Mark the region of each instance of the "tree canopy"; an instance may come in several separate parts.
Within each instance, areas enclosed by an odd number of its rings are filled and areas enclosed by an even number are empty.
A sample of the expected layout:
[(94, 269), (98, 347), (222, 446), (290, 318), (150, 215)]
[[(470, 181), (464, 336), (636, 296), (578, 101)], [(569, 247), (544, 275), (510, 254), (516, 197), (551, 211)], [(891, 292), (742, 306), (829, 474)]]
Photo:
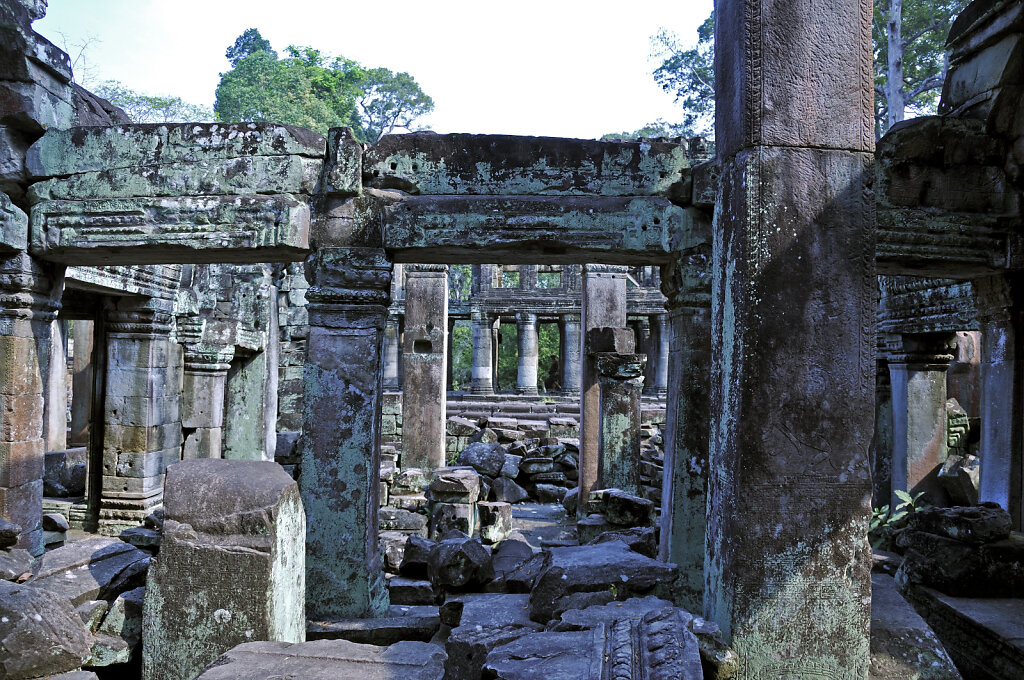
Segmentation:
[(289, 46), (281, 59), (256, 29), (248, 29), (227, 49), (226, 56), (233, 67), (222, 75), (216, 91), (215, 113), (224, 123), (257, 120), (280, 122), (309, 128), (324, 134), (331, 127), (350, 126), (363, 141), (372, 142), (397, 129), (410, 129), (416, 119), (433, 110), (434, 103), (407, 72), (396, 74), (385, 68), (367, 69), (357, 62), (340, 56), (330, 56), (314, 48)]
[(95, 93), (122, 109), (134, 123), (160, 123), (206, 121), (214, 120), (213, 112), (207, 107), (198, 106), (185, 101), (179, 97), (167, 95), (146, 95), (131, 89), (117, 81), (109, 80), (94, 88)]
[[(879, 137), (893, 124), (903, 119), (907, 109), (917, 113), (935, 112), (946, 69), (945, 40), (954, 18), (970, 0), (874, 0), (873, 46), (876, 97), (875, 102), (876, 133)], [(683, 130), (683, 134), (709, 134), (713, 131), (714, 109), (714, 13), (698, 28), (696, 46), (686, 49), (676, 33), (663, 28), (652, 38), (653, 56), (662, 61), (653, 72), (653, 79), (681, 105), (681, 122), (673, 127), (663, 123), (662, 128)], [(663, 122), (659, 121), (633, 133), (621, 133), (627, 136), (645, 136), (642, 132)]]

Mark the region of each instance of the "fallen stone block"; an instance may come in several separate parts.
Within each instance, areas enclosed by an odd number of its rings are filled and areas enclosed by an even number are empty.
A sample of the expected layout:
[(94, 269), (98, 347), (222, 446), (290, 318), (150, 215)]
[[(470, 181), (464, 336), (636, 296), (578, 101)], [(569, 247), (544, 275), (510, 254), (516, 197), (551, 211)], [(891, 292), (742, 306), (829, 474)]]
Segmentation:
[(132, 654), (141, 641), (144, 593), (145, 588), (137, 588), (122, 594), (112, 602), (96, 632), (97, 639), (92, 646), (91, 657), (86, 666), (96, 667), (127, 663), (131, 660)]
[(436, 588), (443, 588), (447, 590), (455, 590), (484, 585), (494, 577), (491, 553), (476, 539), (455, 537), (441, 540), (430, 554), (428, 565), (428, 577)]
[(23, 584), (0, 581), (0, 675), (10, 680), (20, 680), (47, 676), (77, 669), (89, 658), (92, 641), (92, 636), (69, 601), (57, 593)]
[(474, 503), (479, 499), (480, 489), (480, 476), (470, 467), (458, 467), (456, 468), (439, 468), (433, 472), (433, 477), (425, 493), (426, 498), (430, 501), (436, 503), (451, 503), (470, 504)]
[(504, 457), (504, 462), (500, 471), (500, 476), (515, 480), (514, 479), (520, 474), (520, 465), (522, 460), (522, 456), (509, 453), (506, 453)]
[(501, 581), (488, 585), (496, 587), (500, 586), (500, 590), (510, 593), (531, 593), (537, 581), (551, 563), (551, 551), (542, 551), (525, 560), (510, 570), (503, 572)]
[(611, 524), (603, 514), (593, 513), (577, 521), (577, 533), (580, 544), (589, 544), (602, 534), (616, 531), (622, 527)]
[(76, 611), (91, 633), (95, 633), (98, 629), (111, 604), (104, 600), (89, 600), (77, 606)]
[(976, 456), (970, 456), (950, 455), (944, 463), (937, 476), (938, 481), (947, 492), (955, 504), (965, 506), (973, 506), (978, 504), (980, 481), (980, 462)]
[(478, 442), (469, 444), (459, 455), (457, 459), (458, 465), (470, 466), (479, 473), (491, 477), (495, 477), (499, 475), (505, 463), (506, 452), (504, 447), (497, 443), (487, 443)]
[(377, 618), (347, 619), (332, 621), (310, 621), (307, 626), (306, 633), (307, 640), (346, 640), (353, 643), (386, 646), (405, 640), (425, 642), (431, 640), (442, 624), (437, 606), (425, 606), (391, 605), (386, 616)]
[(453, 530), (457, 530), (467, 535), (473, 535), (478, 528), (477, 504), (461, 503), (433, 502), (430, 505), (430, 536), (436, 540)]
[(489, 427), (484, 427), (469, 437), (469, 443), (480, 443), (490, 445), (498, 444), (498, 436), (496, 432)]
[(436, 542), (417, 535), (410, 535), (407, 539), (399, 572), (404, 576), (415, 578), (426, 578), (427, 574), (430, 555), (436, 546)]
[(87, 600), (101, 599), (112, 600), (122, 593), (144, 584), (151, 558), (149, 554), (115, 538), (97, 537), (71, 543), (46, 553), (37, 561), (33, 577), (29, 582), (35, 587), (49, 590), (63, 596), (76, 606)]
[(386, 647), (353, 643), (346, 640), (319, 640), (310, 642), (294, 644), (276, 642), (255, 642), (239, 645), (221, 656), (196, 678), (196, 680), (278, 680), (282, 678), (301, 678), (305, 680), (337, 680), (341, 678), (365, 678), (369, 680), (443, 680), (446, 654), (440, 646), (422, 642), (402, 641)]
[(946, 537), (919, 531), (902, 531), (897, 539), (898, 545), (906, 549), (903, 562), (896, 574), (896, 580), (902, 592), (911, 584), (927, 586), (950, 595), (969, 597), (1021, 597), (1024, 593), (1024, 535), (1016, 534), (1005, 540), (979, 545), (970, 545)]
[(554, 472), (554, 462), (551, 458), (539, 457), (532, 457), (523, 459), (520, 465), (520, 469), (523, 474), (531, 475)]
[(0, 549), (5, 549), (15, 545), (19, 538), (22, 528), (18, 525), (0, 517)]
[(562, 504), (566, 511), (571, 516), (576, 514), (579, 495), (579, 489), (568, 490), (562, 500)]
[(495, 573), (495, 580), (503, 579), (505, 575), (512, 572), (535, 554), (534, 550), (526, 540), (514, 538), (507, 538), (496, 545), (492, 552), (492, 563)]
[(395, 576), (388, 580), (388, 585), (391, 605), (436, 605), (438, 599), (432, 584), (427, 580), (417, 580), (399, 576)]
[(425, 486), (430, 482), (427, 475), (421, 468), (406, 468), (398, 473), (391, 488), (392, 495), (422, 495)]
[(531, 619), (544, 623), (552, 618), (559, 599), (577, 592), (592, 592), (603, 591), (614, 592), (616, 599), (623, 600), (636, 596), (652, 595), (667, 595), (669, 584), (679, 575), (676, 565), (647, 557), (630, 550), (622, 541), (612, 541), (602, 544), (550, 549), (551, 562), (539, 577), (531, 593)]
[(408, 534), (398, 531), (383, 531), (378, 534), (378, 541), (383, 559), (385, 569), (390, 572), (397, 573), (401, 566), (404, 556), (405, 548), (408, 538)]
[(551, 484), (540, 483), (535, 485), (534, 491), (534, 495), (538, 503), (547, 504), (552, 504), (559, 503), (568, 490), (565, 487)]
[(164, 497), (165, 517), (161, 553), (148, 579), (145, 595), (143, 630), (143, 680), (191, 680), (208, 664), (235, 645), (253, 638), (300, 642), (305, 635), (305, 519), (297, 483), (276, 462), (198, 459), (179, 462), (167, 468)]
[(460, 436), (467, 437), (473, 435), (480, 429), (475, 421), (459, 416), (452, 416), (447, 419), (446, 426), (446, 434), (452, 436)]
[(390, 504), (399, 509), (417, 513), (422, 510), (426, 510), (429, 506), (429, 502), (425, 496), (420, 494), (412, 495), (394, 495), (393, 490), (389, 500)]
[(395, 531), (420, 533), (425, 536), (427, 529), (427, 517), (421, 514), (398, 508), (384, 506), (379, 509), (378, 518), (378, 526), (380, 531)]
[(480, 678), (488, 653), (497, 647), (525, 635), (539, 630), (540, 626), (529, 619), (529, 595), (478, 594), (459, 596), (463, 608), (460, 625), (452, 630), (446, 643), (448, 658), (446, 662), (446, 678), (453, 680), (457, 679)]
[(1012, 530), (1012, 521), (1009, 513), (996, 503), (984, 503), (978, 506), (945, 507), (932, 507), (912, 513), (908, 518), (907, 531), (918, 531), (950, 538), (965, 543), (978, 545), (1003, 540), (1009, 538)]
[(33, 557), (27, 550), (15, 548), (4, 550), (0, 550), (0, 580), (13, 581), (18, 580), (19, 577), (31, 571), (33, 561)]
[(611, 489), (591, 493), (601, 495), (604, 516), (613, 524), (629, 527), (638, 526), (653, 526), (655, 521), (655, 504), (650, 500), (629, 494), (617, 489)]
[(492, 544), (504, 541), (512, 531), (512, 510), (510, 504), (499, 502), (482, 502), (477, 504), (479, 516), (480, 536), (483, 544)]
[(658, 530), (652, 527), (635, 527), (630, 529), (604, 532), (586, 544), (591, 545), (617, 540), (623, 542), (632, 550), (648, 557), (655, 558), (658, 552)]
[(495, 479), (491, 487), (491, 492), (490, 497), (495, 501), (513, 504), (521, 502), (529, 498), (529, 494), (523, 488), (510, 478), (502, 476)]
[(144, 527), (133, 527), (123, 531), (119, 534), (119, 538), (123, 541), (152, 554), (158, 553), (162, 535), (159, 531)]

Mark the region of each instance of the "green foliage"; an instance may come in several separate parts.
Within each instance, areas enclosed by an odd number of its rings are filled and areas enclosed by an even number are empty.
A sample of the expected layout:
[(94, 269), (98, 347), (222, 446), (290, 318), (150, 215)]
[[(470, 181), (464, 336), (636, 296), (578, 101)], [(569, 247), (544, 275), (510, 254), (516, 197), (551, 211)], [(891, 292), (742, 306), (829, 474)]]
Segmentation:
[(451, 265), (449, 268), (449, 299), (455, 301), (467, 301), (470, 297), (472, 281), (472, 265)]
[(256, 28), (249, 28), (238, 37), (233, 45), (227, 48), (225, 55), (233, 68), (237, 66), (238, 62), (251, 54), (258, 52), (265, 52), (271, 54), (276, 58), (278, 54), (272, 48), (270, 42), (264, 39)]
[(693, 129), (683, 124), (670, 123), (660, 119), (631, 132), (611, 133), (602, 136), (601, 140), (633, 140), (645, 138), (667, 138), (695, 136)]
[(692, 49), (684, 49), (677, 34), (664, 28), (651, 38), (655, 56), (661, 58), (662, 62), (653, 72), (654, 81), (666, 92), (673, 95), (682, 107), (682, 122), (680, 127), (685, 137), (700, 134), (712, 134), (714, 122), (714, 12), (697, 30), (697, 44)]
[(216, 93), (215, 113), (223, 122), (271, 121), (307, 127), (324, 135), (331, 127), (350, 126), (363, 141), (375, 142), (380, 136), (401, 128), (409, 128), (414, 120), (433, 109), (433, 102), (408, 73), (395, 74), (384, 68), (367, 69), (355, 61), (338, 56), (332, 57), (314, 48), (288, 46), (285, 58), (279, 58), (256, 29), (249, 29), (225, 52), (233, 68), (222, 75)]
[(497, 381), (496, 390), (505, 391), (514, 391), (517, 385), (518, 371), (518, 330), (515, 323), (502, 322), (499, 327), (499, 337), (497, 363)]
[[(876, 97), (875, 102), (876, 133), (880, 136), (886, 131), (888, 114), (887, 90), (889, 49), (888, 20), (892, 9), (898, 4), (901, 9), (902, 84), (901, 91), (906, 108), (918, 114), (935, 113), (946, 69), (945, 41), (955, 16), (965, 8), (968, 0), (874, 0), (873, 49)], [(696, 46), (685, 50), (677, 34), (665, 28), (652, 37), (653, 56), (662, 60), (653, 73), (654, 81), (681, 104), (682, 123), (675, 126), (659, 121), (633, 133), (621, 133), (603, 137), (611, 139), (627, 139), (645, 136), (665, 136), (709, 134), (714, 126), (714, 12), (698, 29)], [(670, 135), (650, 134), (663, 126), (683, 132)]]
[(109, 80), (94, 89), (96, 94), (122, 109), (134, 123), (158, 123), (212, 121), (213, 113), (209, 108), (190, 104), (179, 97), (146, 95), (133, 90), (115, 80)]
[(889, 504), (873, 509), (869, 527), (869, 539), (873, 547), (877, 549), (891, 549), (894, 532), (904, 528), (911, 514), (926, 509), (930, 506), (920, 503), (925, 493), (921, 492), (913, 495), (903, 490), (895, 490), (894, 493), (901, 502), (891, 512)]
[(905, 107), (917, 113), (935, 113), (946, 69), (945, 41), (955, 16), (965, 8), (970, 0), (897, 0), (875, 0), (873, 28), (876, 133), (880, 136), (886, 131), (889, 105), (887, 94), (889, 47), (888, 22), (891, 11), (899, 5), (901, 12), (901, 36), (903, 81), (901, 85)]
[(455, 390), (466, 389), (471, 385), (472, 375), (472, 329), (469, 322), (460, 320), (455, 322), (450, 340), (452, 349), (452, 382), (451, 389)]
[(373, 144), (384, 135), (392, 133), (396, 128), (410, 129), (414, 120), (432, 111), (434, 107), (433, 100), (425, 94), (417, 83), (408, 73), (402, 72), (396, 74), (385, 68), (377, 68), (367, 70), (361, 83), (362, 93), (358, 100), (363, 141)]

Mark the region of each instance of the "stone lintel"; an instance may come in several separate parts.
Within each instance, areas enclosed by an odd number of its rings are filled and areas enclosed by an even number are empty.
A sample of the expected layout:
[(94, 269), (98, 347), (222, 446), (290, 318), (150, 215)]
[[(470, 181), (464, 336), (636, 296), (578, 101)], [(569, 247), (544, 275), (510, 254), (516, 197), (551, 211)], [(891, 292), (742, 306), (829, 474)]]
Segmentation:
[(647, 197), (448, 196), (411, 197), (388, 209), (384, 237), (385, 247), (402, 261), (439, 261), (454, 263), (478, 261), (483, 256), (490, 258), (512, 257), (514, 261), (545, 263), (569, 263), (584, 258), (615, 264), (645, 264), (668, 260), (676, 234), (685, 232), (692, 215), (663, 198)]
[(310, 206), (302, 199), (291, 195), (272, 196), (198, 196), (174, 198), (157, 197), (82, 201), (44, 201), (34, 206), (31, 212), (31, 251), (41, 259), (75, 265), (153, 264), (172, 263), (250, 263), (272, 261), (300, 261), (309, 253)]
[(467, 194), (488, 195), (664, 196), (688, 203), (689, 173), (693, 160), (688, 139), (666, 139), (607, 141), (503, 135), (443, 134), (425, 132), (400, 135), (387, 135), (366, 151), (362, 180), (370, 187), (399, 189), (417, 195)]
[(115, 169), (182, 162), (213, 161), (249, 156), (297, 155), (317, 159), (324, 158), (325, 140), (315, 132), (302, 128), (274, 123), (248, 122), (231, 124), (209, 123), (136, 124), (107, 127), (76, 127), (65, 129), (50, 129), (30, 148), (26, 161), (29, 173), (37, 179), (96, 171), (110, 171)]

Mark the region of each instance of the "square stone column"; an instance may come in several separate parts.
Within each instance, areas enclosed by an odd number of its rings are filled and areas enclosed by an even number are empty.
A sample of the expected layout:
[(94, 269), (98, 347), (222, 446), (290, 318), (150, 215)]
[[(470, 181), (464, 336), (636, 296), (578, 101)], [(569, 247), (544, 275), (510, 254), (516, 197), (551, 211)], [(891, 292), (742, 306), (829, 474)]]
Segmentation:
[(67, 383), (68, 369), (67, 353), (68, 347), (67, 322), (59, 319), (54, 319), (50, 324), (49, 342), (47, 350), (48, 360), (43, 372), (45, 387), (44, 416), (44, 435), (45, 447), (47, 451), (64, 450), (67, 446), (67, 405), (68, 387)]
[[(600, 393), (596, 370), (586, 344), (588, 334), (592, 329), (605, 327), (624, 328), (626, 324), (626, 267), (588, 264), (583, 267), (582, 284), (581, 384), (579, 498), (586, 499), (597, 480), (599, 455), (600, 419)], [(578, 511), (581, 517), (585, 516), (585, 503), (580, 503)]]
[(720, 0), (716, 7), (716, 146), (721, 166), (721, 192), (715, 216), (712, 312), (712, 403), (705, 609), (741, 658), (738, 680), (809, 677), (850, 680), (868, 677), (871, 551), (867, 539), (871, 493), (868, 452), (873, 430), (877, 283), (874, 267), (873, 125), (872, 4), (869, 0)]
[(37, 555), (43, 552), (42, 527), (42, 502), (44, 459), (44, 392), (43, 367), (50, 360), (45, 351), (49, 346), (50, 326), (55, 316), (63, 286), (63, 270), (33, 259), (26, 252), (0, 259), (0, 389), (0, 516), (22, 528), (17, 546)]
[(401, 460), (403, 468), (436, 468), (445, 466), (446, 397), (447, 393), (448, 265), (425, 265), (411, 264), (405, 266), (406, 278), (406, 306), (403, 357), (404, 373), (402, 412), (403, 437)]
[(518, 351), (517, 394), (530, 395), (535, 395), (539, 393), (537, 385), (539, 358), (537, 319), (536, 314), (525, 312), (516, 313)]
[(70, 447), (88, 445), (90, 425), (92, 414), (93, 393), (95, 389), (94, 350), (94, 334), (95, 322), (88, 320), (74, 320), (72, 324), (74, 329), (71, 418)]
[(645, 380), (644, 393), (653, 396), (665, 398), (667, 393), (670, 343), (667, 314), (657, 314), (651, 316), (650, 322), (651, 332), (648, 355), (648, 367), (645, 371)]
[(1021, 277), (1011, 275), (987, 277), (975, 281), (976, 303), (982, 338), (980, 401), (981, 434), (980, 451), (981, 465), (980, 500), (996, 502), (1009, 511), (1017, 531), (1024, 530), (1024, 421), (1020, 418), (1024, 410), (1024, 377), (1020, 366), (1022, 316), (1020, 302), (1024, 289)]
[(694, 222), (703, 238), (666, 267), (662, 279), (662, 289), (667, 299), (670, 354), (666, 362), (668, 371), (665, 441), (664, 481), (662, 491), (660, 558), (678, 565), (680, 575), (673, 590), (675, 602), (693, 613), (703, 611), (704, 589), (705, 537), (707, 526), (708, 451), (710, 432), (711, 352), (711, 298), (710, 294), (711, 238), (711, 220), (699, 214)]
[(561, 317), (560, 331), (561, 335), (561, 353), (560, 364), (562, 368), (562, 393), (570, 396), (576, 396), (580, 394), (582, 378), (582, 356), (581, 319), (579, 314), (566, 314)]
[(171, 341), (172, 317), (169, 310), (153, 309), (165, 301), (128, 298), (119, 298), (116, 308), (106, 311), (107, 355), (104, 407), (102, 488), (99, 509), (99, 529), (101, 533), (115, 534), (128, 527), (136, 525), (162, 501), (163, 478), (166, 466), (180, 459), (182, 438), (180, 407), (182, 387), (182, 353), (180, 344)]
[(894, 491), (924, 492), (927, 504), (948, 505), (948, 495), (936, 476), (947, 456), (946, 383), (948, 369), (955, 356), (955, 333), (929, 333), (892, 336), (886, 342), (892, 398), (892, 443), (890, 507), (895, 508), (900, 502)]
[(471, 393), (479, 395), (491, 395), (495, 392), (493, 388), (492, 339), (493, 320), (488, 314), (475, 309), (471, 314), (472, 338), (472, 374)]
[(389, 606), (378, 545), (379, 452), (382, 388), (382, 349), (391, 278), (391, 266), (383, 250), (371, 248), (320, 248), (306, 262), (306, 274), (311, 286), (307, 293), (310, 325), (304, 380), (303, 435), (299, 441), (302, 469), (300, 485), (306, 516), (306, 558), (307, 616), (313, 620), (381, 616)]
[(385, 391), (395, 392), (401, 389), (400, 378), (400, 367), (401, 355), (399, 319), (397, 315), (389, 313), (385, 329), (384, 342), (384, 361), (383, 386)]
[(640, 463), (640, 399), (646, 355), (611, 352), (598, 352), (592, 356), (598, 376), (600, 399), (599, 457), (597, 487), (602, 489), (617, 488), (635, 496), (641, 496)]
[(225, 394), (228, 372), (234, 353), (234, 346), (221, 347), (206, 345), (186, 345), (184, 355), (182, 403), (182, 428), (183, 432), (182, 459), (211, 458), (222, 458)]

